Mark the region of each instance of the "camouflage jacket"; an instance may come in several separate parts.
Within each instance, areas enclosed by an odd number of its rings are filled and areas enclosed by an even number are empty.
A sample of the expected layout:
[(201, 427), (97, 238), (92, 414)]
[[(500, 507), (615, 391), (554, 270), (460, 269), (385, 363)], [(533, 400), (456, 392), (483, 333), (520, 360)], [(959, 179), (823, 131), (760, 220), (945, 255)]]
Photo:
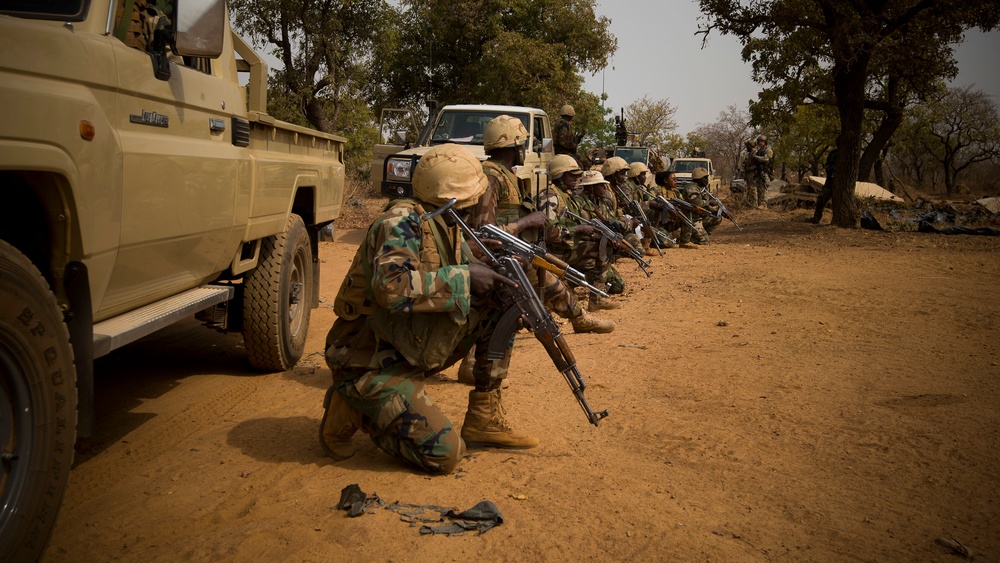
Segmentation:
[(555, 128), (553, 134), (553, 141), (555, 154), (566, 154), (575, 155), (577, 148), (577, 144), (575, 132), (572, 123), (562, 118)]
[(471, 208), (466, 218), (466, 222), (473, 228), (478, 228), (486, 224), (493, 224), (512, 234), (518, 234), (514, 223), (527, 212), (517, 185), (516, 178), (512, 172), (501, 164), (490, 160), (483, 163), (483, 170), (488, 180), (488, 186), (478, 203)]
[(579, 239), (575, 234), (575, 228), (577, 221), (567, 214), (561, 218), (559, 217), (564, 209), (577, 214), (582, 214), (578, 200), (553, 183), (538, 195), (538, 209), (545, 213), (548, 221), (545, 234), (545, 242), (557, 253), (565, 253), (573, 249), (578, 245)]
[(439, 217), (425, 223), (419, 219), (424, 209), (414, 200), (397, 200), (389, 203), (381, 216), (373, 222), (364, 241), (359, 248), (334, 302), (334, 310), (338, 317), (327, 337), (327, 358), (331, 367), (378, 368), (380, 353), (388, 345), (402, 353), (411, 364), (423, 368), (433, 368), (422, 354), (433, 338), (439, 354), (449, 354), (457, 343), (456, 337), (467, 324), (474, 323), (470, 318), (474, 313), (470, 294), (469, 251), (456, 227), (449, 226)]

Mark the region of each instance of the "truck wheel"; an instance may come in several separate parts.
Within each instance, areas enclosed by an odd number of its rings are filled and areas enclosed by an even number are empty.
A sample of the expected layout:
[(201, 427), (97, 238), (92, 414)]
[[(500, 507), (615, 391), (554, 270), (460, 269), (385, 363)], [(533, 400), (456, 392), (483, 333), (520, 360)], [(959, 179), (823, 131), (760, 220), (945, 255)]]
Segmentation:
[(292, 367), (302, 356), (306, 340), (311, 311), (310, 297), (312, 293), (313, 273), (312, 253), (309, 238), (303, 220), (293, 213), (289, 217), (284, 233), (262, 240), (258, 266), (246, 275), (244, 283), (243, 317), (243, 335), (250, 362), (256, 369), (267, 371), (283, 371)]
[(76, 375), (68, 330), (59, 307), (45, 280), (28, 258), (8, 243), (0, 241), (0, 470), (0, 561), (36, 561), (45, 548), (62, 500), (74, 454), (77, 400)]

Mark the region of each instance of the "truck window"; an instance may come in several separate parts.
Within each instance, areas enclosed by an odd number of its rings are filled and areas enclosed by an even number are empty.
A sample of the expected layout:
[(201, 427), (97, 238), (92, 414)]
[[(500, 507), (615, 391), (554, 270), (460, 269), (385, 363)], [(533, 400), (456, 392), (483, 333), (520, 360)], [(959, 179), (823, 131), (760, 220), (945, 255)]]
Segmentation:
[[(483, 133), (486, 123), (504, 113), (495, 111), (463, 111), (451, 110), (443, 113), (440, 117), (431, 139), (432, 144), (450, 143), (474, 145), (483, 145)], [(514, 114), (528, 130), (529, 123), (527, 114)]]
[[(176, 0), (160, 0), (156, 2), (147, 2), (147, 0), (121, 0), (117, 6), (115, 24), (115, 36), (128, 46), (144, 51), (148, 51), (152, 48), (153, 32), (158, 26), (169, 25), (170, 19), (175, 12)], [(204, 57), (178, 57), (171, 54), (170, 59), (176, 63), (211, 75), (211, 60)], [(128, 20), (124, 20), (124, 15), (131, 5), (130, 16)]]
[(41, 2), (34, 0), (0, 0), (0, 13), (27, 18), (78, 22), (85, 19), (89, 8), (90, 0), (52, 0)]

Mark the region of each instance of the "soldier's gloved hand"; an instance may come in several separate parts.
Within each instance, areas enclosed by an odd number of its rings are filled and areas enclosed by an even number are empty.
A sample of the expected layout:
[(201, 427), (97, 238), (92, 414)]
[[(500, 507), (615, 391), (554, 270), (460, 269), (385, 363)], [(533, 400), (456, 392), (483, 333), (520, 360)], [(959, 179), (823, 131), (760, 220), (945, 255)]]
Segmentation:
[(541, 211), (535, 211), (517, 220), (516, 222), (518, 233), (520, 233), (529, 228), (543, 228), (547, 223), (547, 219), (545, 213)]
[(574, 233), (579, 236), (593, 236), (596, 232), (596, 228), (590, 225), (581, 224), (574, 227)]
[(516, 288), (517, 284), (513, 281), (498, 273), (491, 268), (483, 264), (475, 262), (469, 263), (470, 279), (470, 291), (473, 295), (480, 296), (486, 296), (492, 289), (501, 284)]

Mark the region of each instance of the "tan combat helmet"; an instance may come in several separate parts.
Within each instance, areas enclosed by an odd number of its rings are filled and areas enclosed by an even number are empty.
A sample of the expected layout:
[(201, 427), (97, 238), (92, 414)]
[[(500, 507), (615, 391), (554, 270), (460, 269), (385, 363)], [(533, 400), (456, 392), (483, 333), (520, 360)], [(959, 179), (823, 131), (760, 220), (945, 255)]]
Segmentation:
[(528, 131), (524, 126), (520, 119), (507, 115), (500, 115), (489, 121), (485, 126), (483, 135), (484, 151), (488, 153), (493, 150), (500, 148), (515, 147), (525, 142), (528, 137)]
[(567, 104), (561, 108), (560, 112), (560, 116), (565, 116), (574, 117), (575, 113), (574, 109), (571, 105)]
[(707, 169), (703, 167), (697, 167), (692, 170), (691, 176), (692, 180), (696, 182), (706, 178), (710, 175)]
[(611, 157), (604, 162), (600, 171), (603, 177), (607, 177), (621, 170), (626, 169), (630, 166), (628, 164), (622, 157)]
[(634, 162), (629, 165), (629, 171), (627, 175), (628, 178), (637, 178), (640, 174), (649, 172), (649, 168), (643, 163), (639, 162)]
[(547, 166), (547, 173), (550, 179), (557, 180), (561, 178), (565, 173), (576, 174), (582, 174), (583, 172), (576, 161), (572, 156), (565, 154), (561, 154), (553, 157), (549, 162)]
[(761, 134), (757, 137), (756, 141), (759, 143), (760, 141), (764, 141), (766, 144), (768, 141), (767, 135)]
[(443, 144), (434, 147), (422, 157), (415, 168), (412, 180), (414, 198), (438, 206), (445, 204), (453, 197), (457, 200), (454, 206), (457, 210), (475, 205), (487, 188), (488, 182), (479, 159), (468, 150), (456, 144)]
[(601, 172), (594, 170), (584, 171), (578, 186), (584, 186), (596, 185), (600, 184), (609, 185), (611, 184), (606, 180)]

